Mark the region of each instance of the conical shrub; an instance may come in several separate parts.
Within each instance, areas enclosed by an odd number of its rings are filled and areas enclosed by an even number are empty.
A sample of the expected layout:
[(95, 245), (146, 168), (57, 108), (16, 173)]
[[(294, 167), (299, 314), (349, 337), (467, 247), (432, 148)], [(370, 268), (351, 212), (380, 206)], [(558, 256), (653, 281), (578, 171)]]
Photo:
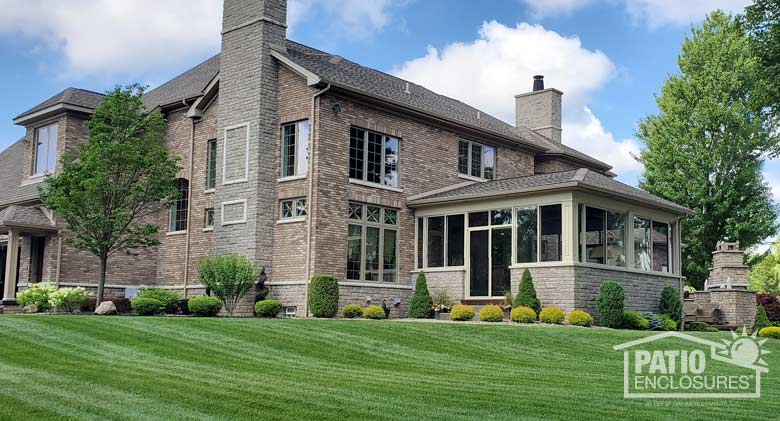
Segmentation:
[(533, 284), (533, 280), (529, 270), (525, 269), (522, 276), (517, 296), (514, 302), (514, 308), (521, 307), (528, 307), (534, 310), (538, 315), (541, 310), (541, 305), (539, 300), (537, 297)]
[(433, 314), (433, 308), (432, 310), (433, 303), (432, 298), (428, 290), (426, 278), (424, 273), (420, 272), (416, 280), (416, 285), (414, 294), (411, 300), (409, 311), (409, 317), (423, 319), (428, 318), (432, 318)]

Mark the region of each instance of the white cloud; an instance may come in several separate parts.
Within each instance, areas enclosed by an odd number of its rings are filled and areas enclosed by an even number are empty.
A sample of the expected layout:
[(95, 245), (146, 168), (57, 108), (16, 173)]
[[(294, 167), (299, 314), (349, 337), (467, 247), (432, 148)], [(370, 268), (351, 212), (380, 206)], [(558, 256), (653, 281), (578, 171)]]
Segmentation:
[(537, 18), (556, 15), (567, 15), (578, 9), (585, 7), (593, 3), (593, 0), (547, 0), (543, 1), (535, 0), (522, 0), (526, 5), (533, 16)]
[[(0, 35), (16, 35), (35, 40), (38, 53), (48, 54), (47, 65), (58, 66), (50, 72), (71, 80), (94, 76), (131, 75), (162, 69), (219, 51), (222, 8), (222, 0), (134, 0), (130, 1), (108, 0), (0, 0)], [(366, 36), (383, 29), (388, 21), (389, 8), (400, 3), (387, 0), (290, 0), (288, 6), (288, 33), (293, 33), (298, 25), (331, 22), (325, 27), (336, 36)]]
[(449, 44), (440, 51), (430, 46), (425, 56), (406, 62), (392, 71), (398, 76), (413, 81), (437, 92), (466, 102), (510, 123), (514, 123), (514, 94), (530, 91), (533, 74), (544, 74), (546, 87), (554, 87), (563, 91), (563, 142), (612, 165), (619, 172), (641, 170), (641, 165), (630, 156), (639, 152), (638, 143), (631, 139), (615, 139), (587, 106), (590, 95), (605, 85), (615, 71), (615, 66), (603, 52), (585, 49), (577, 37), (564, 37), (541, 26), (522, 23), (512, 28), (494, 21), (483, 23), (477, 39), (471, 42)]
[(752, 0), (634, 0), (626, 0), (626, 11), (634, 18), (647, 24), (650, 28), (655, 29), (667, 25), (688, 25), (702, 20), (709, 13), (717, 9), (721, 9), (730, 14), (741, 13), (747, 5), (752, 3)]

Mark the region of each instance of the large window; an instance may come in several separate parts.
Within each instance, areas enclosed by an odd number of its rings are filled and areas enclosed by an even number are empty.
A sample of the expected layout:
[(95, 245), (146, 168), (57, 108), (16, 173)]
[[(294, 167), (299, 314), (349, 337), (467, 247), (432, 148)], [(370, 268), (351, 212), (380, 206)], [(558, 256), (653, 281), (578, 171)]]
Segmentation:
[(56, 168), (57, 154), (56, 155), (57, 148), (58, 126), (56, 123), (48, 126), (39, 128), (35, 130), (35, 144), (33, 166), (32, 175), (42, 175), (46, 173), (54, 173)]
[(549, 261), (558, 261), (562, 260), (562, 205), (557, 205), (540, 206), (540, 261), (544, 262)]
[[(442, 267), (461, 267), (464, 263), (465, 218), (462, 214), (443, 216), (434, 216), (423, 218), (418, 218), (418, 257), (417, 268), (425, 267), (429, 268)], [(421, 233), (426, 233), (425, 237), (421, 237)], [(424, 255), (427, 261), (422, 261)]]
[(170, 214), (170, 226), (169, 228), (170, 232), (187, 231), (188, 215), (188, 202), (189, 182), (185, 179), (176, 179), (176, 185), (178, 192), (178, 196), (171, 207)]
[(634, 267), (637, 269), (648, 271), (652, 270), (651, 241), (651, 228), (652, 222), (647, 219), (636, 217), (634, 217), (633, 225), (634, 233)]
[(347, 280), (381, 282), (387, 283), (398, 281), (398, 269), (397, 210), (353, 202), (349, 202), (349, 208), (347, 274)]
[(308, 163), (309, 123), (307, 119), (282, 125), (282, 177), (306, 176), (308, 168)]
[(352, 127), (350, 131), (350, 142), (349, 175), (350, 179), (391, 187), (399, 187), (399, 160), (400, 146), (397, 138), (358, 128)]
[(207, 157), (206, 186), (206, 190), (211, 190), (215, 189), (216, 183), (216, 172), (217, 150), (217, 139), (212, 139), (207, 142)]
[(661, 272), (671, 272), (671, 249), (671, 226), (670, 224), (653, 221), (652, 226), (653, 260), (653, 270)]
[(623, 213), (585, 206), (585, 230), (584, 234), (585, 240), (585, 262), (626, 267), (626, 217)]
[(516, 237), (516, 263), (530, 263), (562, 260), (562, 208), (560, 204), (515, 209)]
[(517, 209), (517, 263), (528, 263), (537, 262), (537, 208), (532, 208)]
[(458, 170), (460, 174), (487, 180), (493, 180), (495, 176), (496, 148), (465, 140), (460, 140), (458, 151)]
[(639, 217), (633, 217), (633, 223), (634, 245), (634, 268), (647, 271), (672, 272), (672, 253), (673, 249), (672, 244), (672, 225), (667, 223), (655, 221)]

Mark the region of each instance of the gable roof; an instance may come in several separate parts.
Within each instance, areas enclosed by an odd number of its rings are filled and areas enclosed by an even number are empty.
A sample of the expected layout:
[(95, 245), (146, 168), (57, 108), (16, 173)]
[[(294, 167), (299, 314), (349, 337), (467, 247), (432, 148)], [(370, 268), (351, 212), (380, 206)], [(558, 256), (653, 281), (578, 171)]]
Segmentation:
[(625, 184), (595, 171), (584, 168), (554, 173), (541, 174), (483, 182), (476, 182), (441, 191), (435, 191), (428, 194), (423, 193), (410, 198), (409, 205), (414, 206), (482, 199), (494, 196), (503, 196), (525, 194), (543, 190), (580, 188), (601, 193), (618, 194), (622, 197), (631, 199), (677, 213), (686, 214), (693, 214), (691, 210), (670, 201), (660, 198), (645, 191)]
[(67, 106), (84, 111), (93, 110), (102, 100), (105, 95), (95, 92), (77, 88), (69, 87), (59, 93), (22, 113), (13, 119), (16, 124), (21, 124), (26, 117), (31, 117), (35, 114), (40, 113), (45, 113), (48, 109), (60, 106)]
[(25, 206), (11, 205), (0, 211), (0, 230), (11, 228), (29, 228), (39, 230), (43, 230), (56, 231), (57, 229), (54, 223), (44, 212), (39, 206)]
[(148, 109), (158, 106), (164, 106), (177, 103), (200, 96), (206, 87), (219, 72), (220, 60), (220, 55), (217, 54), (167, 82), (152, 90), (144, 94), (143, 100)]

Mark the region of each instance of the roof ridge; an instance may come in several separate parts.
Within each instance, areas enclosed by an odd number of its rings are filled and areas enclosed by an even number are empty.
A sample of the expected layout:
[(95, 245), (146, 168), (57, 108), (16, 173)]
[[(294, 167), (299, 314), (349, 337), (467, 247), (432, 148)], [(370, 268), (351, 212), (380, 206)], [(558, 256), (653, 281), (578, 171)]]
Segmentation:
[(587, 174), (590, 170), (586, 168), (581, 168), (577, 169), (572, 179), (574, 181), (582, 182)]

